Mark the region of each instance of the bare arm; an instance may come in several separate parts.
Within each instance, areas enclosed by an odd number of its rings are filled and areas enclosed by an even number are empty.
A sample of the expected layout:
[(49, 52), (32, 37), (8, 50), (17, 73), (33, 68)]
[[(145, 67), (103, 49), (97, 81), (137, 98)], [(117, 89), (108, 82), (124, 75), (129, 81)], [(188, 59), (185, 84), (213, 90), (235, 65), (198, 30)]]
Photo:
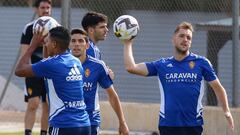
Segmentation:
[[(18, 60), (18, 64), (20, 60), (27, 51), (30, 45), (28, 44), (21, 44), (20, 53), (19, 59)], [(16, 70), (17, 68), (15, 70), (15, 75), (18, 75), (16, 76), (22, 77), (24, 76), (19, 76), (21, 74), (17, 73), (20, 72)], [(30, 62), (30, 57), (29, 59), (29, 64)]]
[(110, 66), (107, 66), (109, 75), (112, 80), (116, 79), (115, 78), (115, 75), (111, 68), (108, 67)]
[(226, 92), (224, 88), (221, 84), (219, 80), (218, 79), (210, 82), (209, 83), (210, 85), (213, 89), (216, 95), (222, 106), (222, 108), (224, 112), (226, 118), (231, 129), (234, 130), (234, 122), (231, 114), (230, 111), (228, 104), (228, 100)]
[(148, 75), (148, 71), (145, 63), (140, 63), (136, 64), (133, 56), (132, 46), (132, 42), (134, 41), (131, 40), (126, 40), (122, 41), (124, 45), (124, 61), (125, 69), (130, 73), (139, 75), (144, 76)]
[[(25, 74), (31, 74), (31, 68), (30, 62), (31, 54), (29, 58), (29, 56), (24, 56), (26, 52), (27, 54), (30, 45), (26, 44), (21, 44), (21, 51), (17, 66), (16, 67), (15, 71), (15, 75), (21, 77), (25, 77)], [(26, 63), (30, 65), (30, 66), (29, 66), (25, 64), (22, 63)], [(27, 69), (28, 70), (23, 70), (23, 69)], [(29, 77), (33, 76), (31, 75), (32, 76), (27, 76)]]
[(122, 135), (127, 135), (129, 134), (129, 130), (125, 120), (124, 114), (121, 106), (119, 98), (113, 86), (110, 86), (110, 87), (106, 89), (108, 95), (109, 101), (118, 118), (119, 122), (119, 134)]
[(25, 53), (29, 47), (31, 45), (27, 44), (21, 44), (21, 48), (20, 57), (18, 58), (21, 58)]

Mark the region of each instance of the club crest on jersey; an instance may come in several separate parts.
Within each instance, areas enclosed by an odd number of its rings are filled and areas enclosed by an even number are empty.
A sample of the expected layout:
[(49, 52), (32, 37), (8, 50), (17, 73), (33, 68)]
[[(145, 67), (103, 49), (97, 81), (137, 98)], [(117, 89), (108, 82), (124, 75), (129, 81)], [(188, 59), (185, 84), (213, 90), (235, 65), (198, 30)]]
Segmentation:
[(85, 77), (89, 77), (90, 75), (90, 69), (87, 68), (85, 71)]
[(195, 66), (195, 62), (194, 61), (190, 61), (189, 64), (190, 69), (193, 69)]
[(32, 88), (28, 88), (27, 91), (29, 95), (32, 95), (32, 91), (33, 93)]

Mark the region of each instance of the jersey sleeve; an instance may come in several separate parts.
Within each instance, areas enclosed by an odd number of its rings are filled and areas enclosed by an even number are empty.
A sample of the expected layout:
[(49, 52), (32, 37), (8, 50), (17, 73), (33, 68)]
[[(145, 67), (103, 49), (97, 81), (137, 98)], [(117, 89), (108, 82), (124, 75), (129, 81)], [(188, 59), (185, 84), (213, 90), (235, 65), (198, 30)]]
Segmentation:
[(157, 71), (156, 65), (156, 61), (152, 61), (154, 62), (145, 62), (148, 72), (148, 75), (146, 76), (156, 76), (158, 72)]
[(104, 63), (103, 61), (100, 68), (100, 72), (98, 82), (99, 83), (101, 87), (105, 89), (110, 87), (113, 83), (108, 73), (108, 69)]
[(50, 59), (44, 59), (36, 63), (32, 64), (32, 69), (35, 75), (35, 76), (40, 77), (41, 77), (51, 78), (51, 71), (52, 63)]
[(213, 80), (217, 79), (217, 76), (212, 66), (211, 62), (207, 59), (205, 59), (207, 58), (203, 59), (202, 69), (203, 67), (202, 73), (205, 80), (209, 82), (209, 81), (213, 81)]
[(20, 43), (23, 44), (29, 44), (30, 45), (31, 40), (33, 36), (32, 27), (32, 25), (29, 25), (25, 26), (25, 27), (22, 33)]

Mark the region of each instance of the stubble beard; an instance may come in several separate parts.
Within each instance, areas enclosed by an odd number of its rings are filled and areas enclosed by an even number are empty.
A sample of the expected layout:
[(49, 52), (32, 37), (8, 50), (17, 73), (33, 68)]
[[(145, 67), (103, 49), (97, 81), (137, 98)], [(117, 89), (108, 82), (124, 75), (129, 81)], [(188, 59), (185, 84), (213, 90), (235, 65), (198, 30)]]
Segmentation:
[(177, 53), (178, 54), (183, 55), (187, 55), (189, 50), (188, 49), (186, 50), (182, 50), (179, 48), (175, 47), (175, 49)]

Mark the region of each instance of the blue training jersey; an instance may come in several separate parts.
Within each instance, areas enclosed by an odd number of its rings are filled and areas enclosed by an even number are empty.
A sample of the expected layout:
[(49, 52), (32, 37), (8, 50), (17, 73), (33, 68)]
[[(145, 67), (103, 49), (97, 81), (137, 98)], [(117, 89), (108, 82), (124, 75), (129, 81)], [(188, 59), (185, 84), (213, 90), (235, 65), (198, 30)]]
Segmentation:
[(37, 63), (32, 65), (32, 68), (35, 75), (39, 77), (44, 77), (48, 79), (48, 84), (54, 88), (50, 88), (47, 92), (49, 100), (49, 110), (50, 108), (49, 117), (49, 123), (51, 127), (65, 128), (72, 127), (82, 127), (89, 126), (90, 123), (87, 112), (85, 110), (86, 106), (84, 102), (83, 91), (83, 69), (81, 64), (79, 60), (69, 53), (67, 52), (62, 54), (44, 59)]
[(174, 60), (174, 57), (167, 58), (163, 58), (157, 61), (145, 63), (149, 72), (148, 76), (158, 76), (159, 80), (159, 86), (160, 90), (161, 98), (159, 126), (198, 126), (203, 125), (203, 119), (202, 117), (203, 107), (201, 102), (203, 97), (204, 91), (204, 79), (207, 81), (212, 81), (218, 78), (217, 77), (212, 66), (208, 60), (204, 57), (191, 53), (186, 58), (181, 61)]
[(101, 53), (98, 47), (95, 45), (91, 39), (89, 39), (89, 48), (87, 50), (87, 54), (93, 57), (94, 58), (101, 60)]
[(83, 78), (84, 83), (83, 87), (84, 93), (84, 100), (87, 107), (86, 106), (86, 111), (88, 112), (91, 124), (92, 125), (100, 125), (100, 115), (99, 98), (98, 94), (99, 84), (102, 88), (106, 89), (110, 87), (113, 83), (108, 74), (108, 70), (104, 62), (101, 60), (96, 59), (88, 55), (86, 60), (82, 65), (85, 72)]

